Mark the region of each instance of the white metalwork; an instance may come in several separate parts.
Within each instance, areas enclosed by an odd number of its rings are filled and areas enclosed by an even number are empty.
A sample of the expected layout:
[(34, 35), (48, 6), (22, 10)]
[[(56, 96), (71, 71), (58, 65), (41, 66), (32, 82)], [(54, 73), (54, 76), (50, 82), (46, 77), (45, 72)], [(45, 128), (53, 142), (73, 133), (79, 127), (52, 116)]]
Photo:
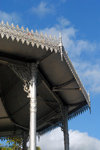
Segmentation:
[(28, 94), (28, 98), (30, 98), (30, 150), (36, 150), (36, 114), (37, 108), (36, 93), (36, 86), (37, 70), (37, 65), (33, 63), (32, 64), (28, 64), (28, 67), (18, 66), (19, 65), (10, 64), (9, 66), (17, 75), (17, 76), (23, 80), (25, 84), (24, 87), (25, 92), (29, 93)]
[(35, 34), (33, 30), (29, 31), (29, 30), (27, 27), (25, 31), (24, 27), (21, 28), (21, 30), (17, 24), (16, 28), (12, 23), (10, 27), (9, 23), (8, 25), (8, 21), (5, 25), (3, 21), (1, 21), (0, 26), (0, 34), (2, 38), (3, 38), (5, 35), (8, 40), (11, 37), (12, 40), (15, 40), (16, 39), (18, 43), (21, 40), (22, 43), (25, 43), (25, 41), (27, 45), (31, 44), (34, 48), (34, 45), (36, 45), (38, 49), (39, 46), (41, 46), (42, 50), (45, 46), (46, 50), (50, 49), (52, 51), (50, 52), (55, 51), (56, 54), (57, 50), (59, 53), (59, 40), (54, 37), (54, 38), (50, 36), (49, 38), (46, 34), (44, 36), (41, 32), (40, 35), (36, 30)]
[(30, 150), (36, 150), (36, 113), (37, 109), (36, 104), (37, 106), (36, 97), (36, 82), (37, 70), (35, 64), (32, 64), (31, 71), (31, 83), (29, 89), (30, 87)]
[(27, 67), (19, 65), (11, 64), (9, 64), (9, 66), (16, 74), (24, 83), (24, 91), (28, 93), (27, 97), (30, 98), (30, 87), (29, 89), (30, 85), (31, 83), (32, 85), (32, 82), (31, 79), (32, 81), (31, 76), (31, 70), (30, 72), (31, 69), (29, 65), (29, 63)]
[(59, 32), (59, 45), (61, 58), (61, 61), (63, 61), (63, 46), (62, 41), (61, 32)]

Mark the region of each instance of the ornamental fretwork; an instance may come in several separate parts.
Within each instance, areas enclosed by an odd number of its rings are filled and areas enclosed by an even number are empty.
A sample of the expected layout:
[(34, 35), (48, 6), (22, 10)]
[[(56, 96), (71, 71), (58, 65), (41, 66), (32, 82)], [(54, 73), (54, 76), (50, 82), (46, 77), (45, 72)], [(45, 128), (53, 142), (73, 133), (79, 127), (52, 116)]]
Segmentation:
[(35, 33), (32, 29), (30, 32), (28, 28), (26, 28), (26, 31), (23, 26), (22, 26), (21, 30), (18, 25), (15, 28), (14, 24), (11, 24), (11, 27), (8, 22), (5, 25), (3, 21), (1, 21), (0, 26), (0, 34), (2, 38), (3, 38), (5, 35), (8, 40), (11, 37), (12, 40), (15, 40), (15, 38), (18, 43), (21, 40), (22, 43), (25, 43), (25, 41), (27, 45), (31, 44), (34, 48), (34, 45), (36, 45), (38, 49), (39, 46), (41, 46), (42, 50), (45, 46), (46, 50), (50, 49), (52, 53), (52, 51), (58, 52), (57, 51), (59, 52), (59, 40), (54, 37), (54, 38), (50, 35), (51, 36), (47, 36), (47, 34), (43, 35), (43, 33), (40, 33), (40, 34), (36, 31)]
[[(27, 97), (30, 98), (31, 98), (30, 89), (31, 85), (32, 87), (33, 81), (36, 85), (36, 79), (32, 78), (32, 73), (33, 71), (33, 75), (36, 70), (36, 66), (32, 67), (28, 66), (29, 67), (12, 64), (9, 64), (9, 66), (15, 73), (23, 82), (24, 83), (23, 88), (24, 86), (24, 91), (28, 94)], [(39, 81), (40, 83), (40, 80)]]

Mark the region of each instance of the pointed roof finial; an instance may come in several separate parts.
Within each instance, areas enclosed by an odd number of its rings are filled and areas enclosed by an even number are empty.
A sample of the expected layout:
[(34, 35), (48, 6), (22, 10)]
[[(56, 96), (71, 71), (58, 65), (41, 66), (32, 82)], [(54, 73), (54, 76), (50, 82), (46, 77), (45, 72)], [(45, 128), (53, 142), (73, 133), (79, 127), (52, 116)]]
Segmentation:
[(91, 106), (90, 99), (90, 95), (88, 91), (88, 99), (90, 104), (89, 109), (90, 107), (90, 115), (91, 113)]
[(59, 31), (59, 46), (63, 46), (62, 41), (61, 31)]
[(88, 91), (88, 98), (90, 101), (90, 95)]
[(60, 49), (61, 61), (63, 61), (63, 46), (62, 42), (61, 31), (59, 31), (59, 47)]

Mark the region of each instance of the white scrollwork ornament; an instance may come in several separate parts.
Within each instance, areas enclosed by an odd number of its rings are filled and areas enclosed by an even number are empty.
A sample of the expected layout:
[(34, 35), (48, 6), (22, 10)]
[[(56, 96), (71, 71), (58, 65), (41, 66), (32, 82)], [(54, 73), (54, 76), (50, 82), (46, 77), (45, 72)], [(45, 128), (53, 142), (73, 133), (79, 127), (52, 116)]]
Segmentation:
[(12, 40), (16, 39), (17, 41), (17, 43), (20, 39), (22, 43), (25, 43), (26, 41), (27, 45), (31, 44), (33, 47), (35, 42), (36, 45), (38, 49), (39, 46), (43, 46), (41, 47), (45, 46), (48, 51), (49, 47), (51, 51), (54, 50), (55, 52), (55, 48), (59, 53), (59, 40), (50, 37), (50, 38), (46, 35), (42, 36), (44, 35), (40, 33), (40, 35), (36, 30), (35, 34), (33, 30), (31, 30), (31, 33), (27, 27), (26, 31), (22, 25), (21, 30), (17, 24), (16, 28), (13, 23), (11, 26), (10, 26), (8, 22), (5, 24), (4, 24), (3, 20), (0, 24), (0, 34), (2, 38), (5, 36), (7, 37), (7, 40), (10, 36)]
[(36, 112), (37, 110), (37, 103), (36, 99), (30, 99), (30, 111), (32, 112)]
[(23, 85), (24, 89), (24, 91), (29, 94), (26, 96), (31, 99), (32, 94), (31, 96), (30, 92), (31, 94), (30, 89), (31, 91), (30, 87), (33, 86), (34, 83), (36, 86), (36, 73), (37, 71), (36, 66), (31, 67), (33, 68), (29, 67), (26, 67), (13, 64), (10, 64), (9, 66), (16, 74), (24, 83), (24, 87)]

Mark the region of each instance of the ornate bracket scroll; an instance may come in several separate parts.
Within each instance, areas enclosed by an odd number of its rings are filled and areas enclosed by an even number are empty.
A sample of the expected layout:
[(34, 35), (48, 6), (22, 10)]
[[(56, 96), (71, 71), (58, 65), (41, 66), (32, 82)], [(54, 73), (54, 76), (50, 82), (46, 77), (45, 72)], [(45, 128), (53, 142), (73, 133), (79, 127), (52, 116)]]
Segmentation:
[(32, 75), (32, 71), (34, 74), (34, 70), (36, 70), (37, 66), (35, 65), (33, 66), (28, 64), (28, 66), (27, 67), (13, 64), (9, 64), (9, 66), (15, 73), (24, 83), (24, 91), (28, 93), (28, 96), (26, 97), (31, 98), (30, 91), (30, 85), (34, 84), (32, 83), (35, 82), (37, 81), (34, 81), (33, 80)]

